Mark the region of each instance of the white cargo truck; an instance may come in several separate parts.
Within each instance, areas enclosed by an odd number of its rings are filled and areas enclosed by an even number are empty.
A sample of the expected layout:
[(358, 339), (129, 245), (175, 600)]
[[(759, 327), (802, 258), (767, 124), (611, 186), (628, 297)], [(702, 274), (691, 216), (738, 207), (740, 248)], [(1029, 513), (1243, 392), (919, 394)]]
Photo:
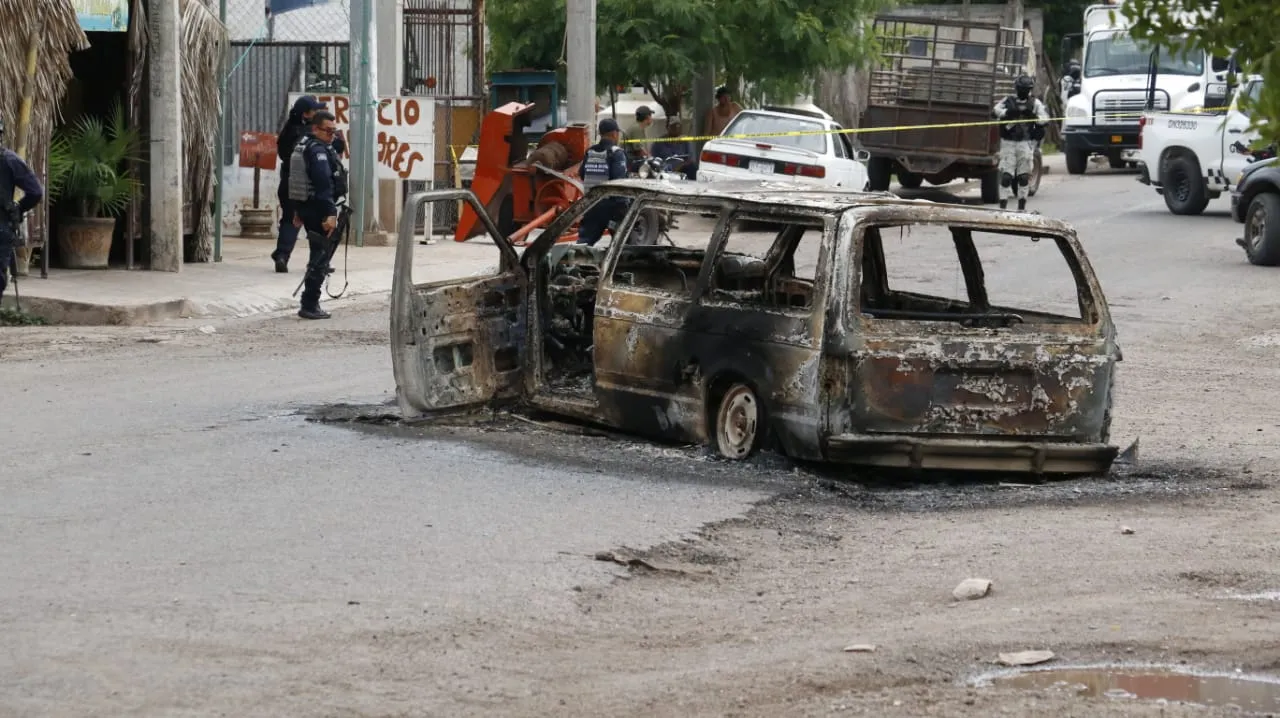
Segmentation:
[[(1126, 17), (1124, 4), (1088, 6), (1084, 14), (1084, 28), (1081, 38), (1080, 80), (1076, 87), (1064, 82), (1063, 148), (1068, 172), (1072, 174), (1085, 173), (1090, 156), (1106, 155), (1112, 168), (1120, 168), (1136, 161), (1140, 114), (1147, 109), (1149, 97), (1156, 111), (1221, 108), (1228, 100), (1227, 79), (1231, 64), (1229, 59), (1215, 58), (1201, 51), (1178, 54), (1138, 42), (1127, 32), (1132, 22)], [(1194, 18), (1188, 16), (1185, 27), (1194, 27)], [(1154, 84), (1151, 77), (1153, 58), (1156, 62)]]

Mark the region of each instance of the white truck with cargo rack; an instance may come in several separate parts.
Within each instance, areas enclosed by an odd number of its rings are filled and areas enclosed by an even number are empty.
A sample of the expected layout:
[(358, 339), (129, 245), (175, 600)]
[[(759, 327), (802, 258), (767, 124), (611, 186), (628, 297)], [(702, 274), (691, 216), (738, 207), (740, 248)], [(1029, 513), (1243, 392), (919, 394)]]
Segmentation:
[(1231, 190), (1241, 172), (1248, 163), (1250, 145), (1260, 137), (1251, 127), (1250, 117), (1238, 107), (1242, 95), (1256, 98), (1262, 87), (1260, 77), (1250, 77), (1241, 87), (1225, 113), (1193, 113), (1147, 112), (1140, 117), (1139, 146), (1140, 182), (1151, 186), (1164, 197), (1167, 206), (1174, 215), (1197, 215), (1202, 213), (1210, 201)]

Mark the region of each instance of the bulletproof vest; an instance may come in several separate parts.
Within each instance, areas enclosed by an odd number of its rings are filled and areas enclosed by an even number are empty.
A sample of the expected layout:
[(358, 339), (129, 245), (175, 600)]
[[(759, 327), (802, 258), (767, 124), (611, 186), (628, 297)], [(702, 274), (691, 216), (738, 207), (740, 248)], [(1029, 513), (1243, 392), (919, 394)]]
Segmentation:
[[(288, 196), (291, 201), (304, 202), (311, 198), (314, 191), (306, 166), (306, 150), (313, 144), (319, 142), (314, 137), (308, 136), (301, 140), (295, 147), (290, 160), (290, 168), (288, 182)], [(328, 158), (335, 201), (348, 193), (348, 182), (347, 171), (336, 151), (330, 146), (320, 143)]]
[(304, 139), (295, 145), (289, 160), (290, 168), (287, 191), (290, 201), (301, 202), (306, 201), (311, 195), (313, 188), (306, 168), (305, 151), (309, 141)]
[[(1000, 136), (1002, 140), (1017, 141), (1026, 141), (1031, 139), (1031, 129), (1034, 123), (1024, 122), (1011, 122), (1000, 125)], [(1024, 107), (1020, 107), (1005, 115), (1005, 120), (1027, 120), (1035, 118), (1034, 105), (1034, 98), (1028, 98)]]
[(598, 145), (586, 153), (582, 175), (582, 181), (585, 188), (589, 189), (610, 180), (609, 163), (609, 156), (611, 148), (605, 148)]

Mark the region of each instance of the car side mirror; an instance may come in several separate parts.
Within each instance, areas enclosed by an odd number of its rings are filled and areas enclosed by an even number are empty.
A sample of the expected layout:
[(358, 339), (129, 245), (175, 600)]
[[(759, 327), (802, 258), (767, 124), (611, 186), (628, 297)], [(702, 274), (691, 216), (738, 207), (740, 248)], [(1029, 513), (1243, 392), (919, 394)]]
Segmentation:
[(868, 162), (871, 157), (869, 152), (865, 150), (857, 150), (854, 154), (855, 160), (859, 162)]

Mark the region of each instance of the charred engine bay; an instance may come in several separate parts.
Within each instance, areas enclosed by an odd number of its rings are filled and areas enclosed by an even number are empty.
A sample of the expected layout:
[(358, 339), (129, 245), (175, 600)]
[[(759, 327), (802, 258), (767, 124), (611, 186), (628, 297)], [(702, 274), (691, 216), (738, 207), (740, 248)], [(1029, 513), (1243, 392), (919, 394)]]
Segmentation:
[(587, 394), (592, 383), (593, 319), (604, 251), (572, 245), (553, 253), (548, 278), (544, 339), (547, 388), (551, 392), (574, 395)]
[(940, 472), (924, 474), (800, 462), (771, 451), (763, 451), (748, 461), (720, 461), (706, 447), (657, 443), (535, 412), (512, 409), (458, 412), (410, 422), (402, 421), (393, 402), (376, 405), (332, 404), (301, 411), (308, 421), (408, 441), (458, 442), (470, 448), (495, 452), (514, 465), (557, 468), (569, 472), (607, 474), (654, 483), (673, 482), (757, 487), (772, 495), (758, 509), (765, 510), (780, 500), (789, 506), (806, 503), (843, 505), (851, 509), (876, 512), (931, 512), (1039, 505), (1077, 505), (1175, 501), (1223, 492), (1258, 491), (1268, 485), (1227, 469), (1188, 462), (1117, 462), (1106, 476), (1063, 479), (1046, 479), (967, 472)]

